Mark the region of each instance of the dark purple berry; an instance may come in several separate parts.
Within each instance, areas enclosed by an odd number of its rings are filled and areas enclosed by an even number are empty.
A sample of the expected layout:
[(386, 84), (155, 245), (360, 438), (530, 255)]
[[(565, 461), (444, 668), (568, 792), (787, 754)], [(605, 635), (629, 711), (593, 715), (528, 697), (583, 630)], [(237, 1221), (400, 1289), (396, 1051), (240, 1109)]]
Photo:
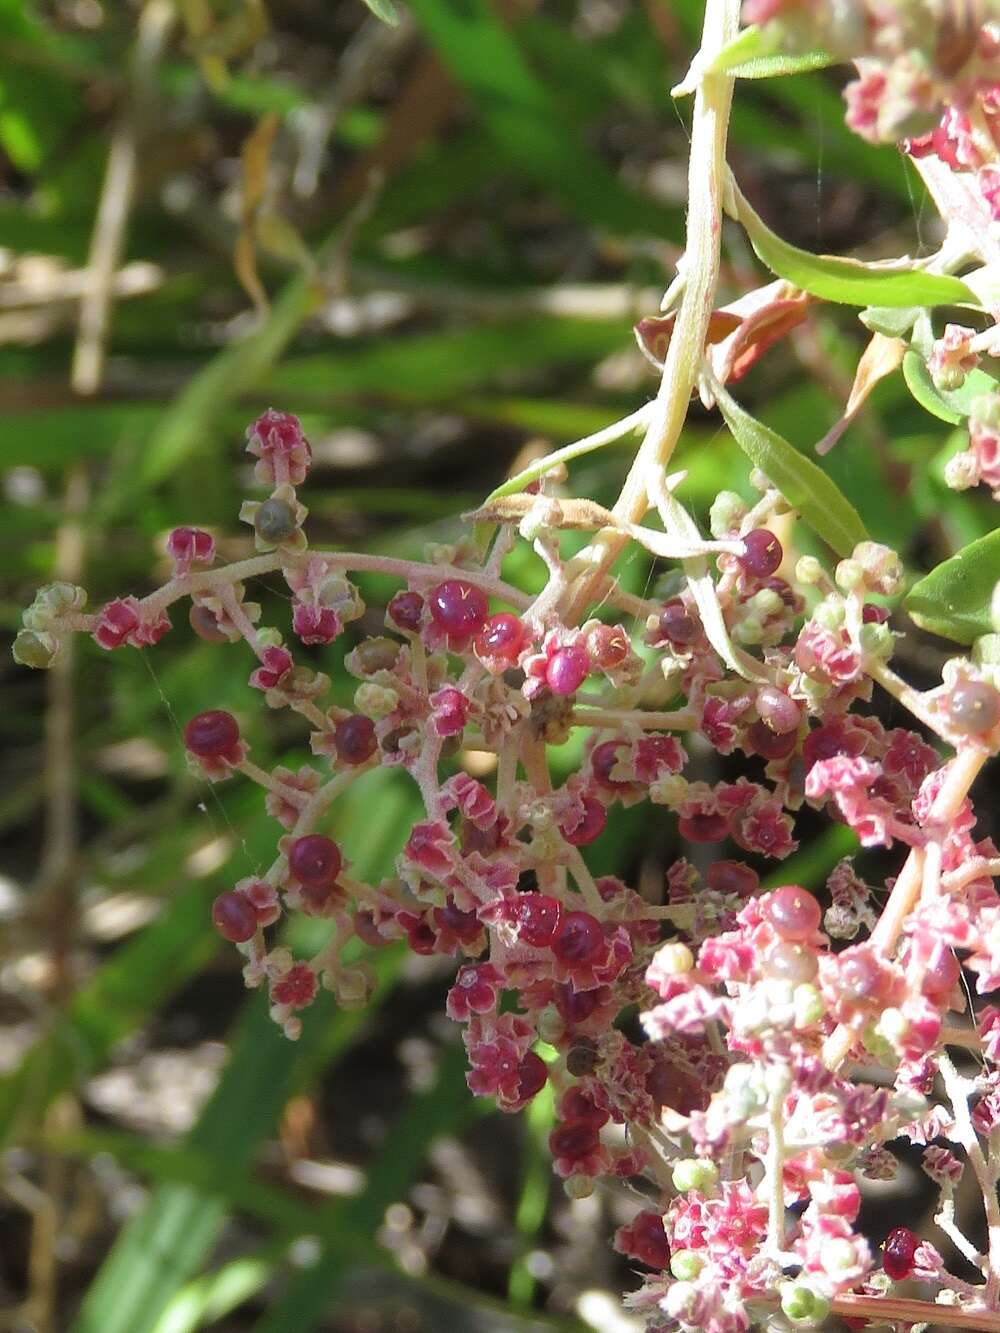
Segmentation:
[(720, 813), (710, 812), (698, 812), (680, 819), (678, 827), (682, 838), (697, 844), (710, 844), (722, 841), (728, 833), (728, 822), (725, 816)]
[(479, 587), (463, 580), (451, 579), (440, 584), (431, 591), (429, 599), (430, 614), (437, 625), (450, 638), (460, 641), (465, 641), (481, 629), (488, 616), (488, 600), (486, 595)]
[(1000, 720), (1000, 694), (991, 686), (982, 681), (964, 680), (955, 685), (946, 704), (949, 719), (956, 730), (969, 735), (983, 735), (992, 730)]
[(235, 943), (242, 943), (251, 939), (257, 931), (257, 914), (252, 904), (244, 894), (238, 892), (231, 891), (220, 894), (214, 901), (212, 908), (212, 918), (215, 928), (225, 940)]
[(377, 750), (377, 740), (373, 720), (362, 714), (355, 714), (342, 719), (336, 724), (334, 732), (334, 744), (339, 758), (345, 763), (352, 765), (358, 765), (367, 761)]
[(666, 1269), (670, 1261), (670, 1251), (661, 1214), (652, 1210), (640, 1212), (630, 1225), (629, 1232), (631, 1239), (630, 1255), (649, 1267), (661, 1271)]
[(607, 950), (607, 942), (600, 922), (588, 912), (574, 911), (563, 915), (552, 942), (552, 951), (558, 961), (570, 967), (590, 965), (601, 958)]
[(762, 579), (774, 574), (780, 565), (783, 557), (783, 548), (778, 538), (766, 528), (752, 530), (743, 540), (744, 550), (736, 559), (746, 572), (758, 578)]
[(599, 1055), (596, 1044), (593, 1039), (586, 1037), (581, 1037), (574, 1040), (566, 1054), (566, 1070), (574, 1077), (585, 1077), (591, 1074), (599, 1063)]
[(784, 759), (795, 750), (798, 738), (796, 732), (790, 731), (782, 733), (774, 731), (764, 721), (759, 721), (747, 727), (746, 738), (753, 751), (769, 761)]
[(577, 992), (570, 984), (560, 984), (554, 988), (554, 1001), (557, 1009), (564, 1022), (570, 1025), (583, 1023), (594, 1013), (602, 999), (601, 988)]
[(289, 870), (294, 879), (307, 888), (328, 888), (334, 883), (342, 867), (342, 855), (336, 843), (323, 834), (309, 834), (293, 841), (288, 852), (288, 862)]
[(544, 1062), (535, 1052), (530, 1051), (525, 1054), (519, 1067), (519, 1071), (517, 1097), (519, 1101), (528, 1101), (536, 1095), (546, 1083), (548, 1075), (547, 1067)]
[(233, 715), (223, 710), (210, 710), (197, 715), (188, 722), (184, 732), (185, 746), (197, 757), (206, 759), (229, 758), (233, 755), (240, 740), (239, 727)]
[(424, 605), (424, 599), (420, 594), (413, 591), (403, 591), (395, 595), (388, 604), (387, 610), (390, 618), (397, 627), (402, 631), (413, 633), (419, 631)]
[(475, 911), (463, 911), (457, 907), (453, 897), (449, 895), (444, 906), (432, 909), (435, 923), (441, 930), (449, 932), (462, 943), (470, 943), (478, 938), (482, 930), (482, 926)]
[(296, 514), (292, 505), (281, 499), (271, 497), (260, 505), (253, 520), (256, 533), (264, 542), (277, 543), (287, 540), (297, 529)]
[(214, 643), (223, 643), (228, 641), (226, 635), (220, 627), (217, 618), (208, 607), (193, 602), (189, 612), (189, 621), (192, 628), (198, 636), (207, 642)]
[(665, 639), (675, 646), (682, 647), (689, 646), (697, 639), (700, 631), (698, 622), (680, 599), (673, 599), (665, 604), (659, 616), (657, 640)]

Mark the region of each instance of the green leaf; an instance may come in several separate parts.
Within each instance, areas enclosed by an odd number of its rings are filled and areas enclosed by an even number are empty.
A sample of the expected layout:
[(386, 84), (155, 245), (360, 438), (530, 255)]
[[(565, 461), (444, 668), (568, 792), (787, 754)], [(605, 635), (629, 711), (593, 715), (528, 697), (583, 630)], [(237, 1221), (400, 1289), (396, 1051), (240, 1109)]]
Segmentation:
[(868, 539), (867, 532), (855, 508), (825, 472), (778, 434), (746, 413), (720, 385), (714, 388), (718, 406), (735, 440), (754, 465), (762, 470), (803, 518), (839, 556), (848, 557), (858, 543)]
[(663, 239), (680, 239), (677, 215), (626, 187), (587, 144), (579, 128), (568, 117), (524, 59), (511, 31), (501, 23), (487, 0), (414, 0), (410, 8), (451, 74), (467, 90), (484, 125), (500, 152), (545, 188), (558, 196), (581, 218), (621, 234), (648, 233)]
[(733, 189), (737, 214), (759, 258), (771, 271), (802, 289), (827, 300), (851, 305), (896, 307), (931, 306), (954, 304), (980, 304), (972, 290), (957, 277), (929, 273), (915, 266), (889, 269), (883, 265), (811, 253), (800, 249), (783, 240), (764, 223), (734, 184)]
[(974, 369), (968, 372), (961, 387), (956, 390), (941, 390), (934, 384), (923, 357), (911, 349), (906, 354), (903, 361), (903, 371), (905, 382), (915, 400), (934, 416), (951, 424), (958, 424), (970, 414), (973, 401), (980, 396), (1000, 390), (1000, 381), (980, 369)]
[(777, 77), (822, 69), (841, 62), (837, 56), (819, 49), (797, 54), (784, 53), (776, 49), (773, 37), (756, 26), (751, 26), (738, 34), (714, 59), (708, 69), (708, 73), (727, 73), (734, 77), (753, 79)]
[(364, 0), (364, 2), (374, 15), (389, 26), (397, 26), (400, 21), (400, 13), (392, 0)]
[(1000, 528), (969, 545), (941, 564), (912, 588), (904, 603), (912, 619), (923, 629), (962, 644), (970, 644), (979, 636), (992, 632), (991, 601), (995, 587), (1000, 580)]

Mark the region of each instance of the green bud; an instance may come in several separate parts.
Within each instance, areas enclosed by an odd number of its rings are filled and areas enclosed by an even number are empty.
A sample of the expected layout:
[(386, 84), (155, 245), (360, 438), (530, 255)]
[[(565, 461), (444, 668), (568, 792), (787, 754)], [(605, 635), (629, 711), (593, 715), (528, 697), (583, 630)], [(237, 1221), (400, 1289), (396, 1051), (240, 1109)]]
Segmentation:
[(795, 569), (795, 578), (798, 583), (809, 585), (816, 585), (822, 580), (824, 572), (822, 564), (817, 558), (810, 556), (803, 556), (797, 561)]
[(58, 650), (58, 640), (51, 634), (25, 629), (18, 633), (12, 647), (13, 658), (18, 664), (35, 669), (46, 669), (51, 666)]
[(972, 401), (970, 411), (970, 418), (972, 422), (980, 423), (994, 430), (1000, 430), (1000, 393), (993, 392), (989, 394), (979, 396)]
[(993, 633), (981, 636), (974, 641), (971, 653), (972, 660), (978, 666), (1000, 666), (1000, 633)]
[(257, 640), (259, 645), (263, 648), (283, 646), (283, 639), (280, 631), (274, 627), (263, 627), (257, 633)]
[(718, 1180), (718, 1168), (710, 1160), (693, 1158), (680, 1160), (674, 1164), (672, 1174), (673, 1185), (680, 1193), (686, 1193), (691, 1190), (697, 1190), (705, 1195), (713, 1190)]
[(755, 593), (749, 600), (748, 604), (754, 614), (763, 618), (780, 614), (784, 607), (784, 603), (781, 597), (774, 589), (764, 588)]
[(732, 491), (724, 490), (719, 493), (711, 506), (709, 523), (712, 535), (717, 539), (722, 539), (738, 528), (749, 508), (739, 495)]
[(757, 616), (749, 615), (737, 622), (732, 631), (732, 636), (737, 642), (748, 645), (755, 645), (760, 643), (764, 635), (764, 628), (761, 620)]
[(817, 605), (813, 612), (813, 617), (823, 628), (833, 632), (842, 628), (845, 618), (845, 610), (843, 602), (839, 597), (831, 596), (826, 598)]
[(868, 657), (887, 662), (892, 656), (895, 645), (895, 637), (888, 624), (872, 622), (861, 626), (859, 638), (860, 646), (863, 654)]
[(542, 1040), (556, 1045), (562, 1038), (566, 1029), (565, 1023), (555, 1006), (549, 1005), (540, 1011), (537, 1022), (537, 1031)]
[(670, 1270), (674, 1277), (684, 1282), (689, 1282), (698, 1276), (704, 1266), (705, 1261), (701, 1254), (694, 1250), (686, 1249), (673, 1252), (670, 1261)]
[(786, 1317), (799, 1326), (815, 1326), (827, 1318), (830, 1308), (829, 1301), (804, 1283), (796, 1282), (784, 1285), (781, 1289), (781, 1308)]
[(861, 565), (855, 560), (846, 559), (839, 562), (835, 571), (835, 580), (838, 586), (846, 592), (856, 591), (863, 588), (865, 583), (865, 572)]
[(594, 1193), (595, 1185), (594, 1181), (589, 1175), (577, 1174), (566, 1179), (564, 1183), (565, 1192), (569, 1198), (577, 1200), (589, 1197)]
[(799, 1029), (810, 1027), (819, 1022), (826, 1011), (826, 1006), (821, 993), (817, 987), (810, 983), (801, 983), (795, 986), (793, 994), (794, 1018), (794, 1026)]
[(947, 462), (944, 469), (944, 480), (947, 487), (952, 490), (959, 491), (967, 490), (976, 485), (979, 479), (979, 465), (975, 455), (968, 450), (962, 450), (951, 457)]
[(896, 1060), (896, 1053), (890, 1043), (873, 1022), (864, 1028), (861, 1033), (862, 1044), (869, 1053), (883, 1064), (894, 1065)]
[(399, 704), (399, 696), (395, 690), (369, 682), (359, 686), (355, 693), (354, 702), (357, 710), (376, 720), (386, 717), (395, 711)]

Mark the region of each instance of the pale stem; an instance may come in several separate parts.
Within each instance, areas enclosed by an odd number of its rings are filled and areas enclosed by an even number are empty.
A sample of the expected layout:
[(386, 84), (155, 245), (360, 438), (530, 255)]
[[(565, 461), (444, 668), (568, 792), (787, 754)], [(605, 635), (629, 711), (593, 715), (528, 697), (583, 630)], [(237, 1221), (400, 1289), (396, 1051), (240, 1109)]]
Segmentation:
[(954, 1306), (944, 1306), (933, 1302), (889, 1296), (872, 1297), (848, 1295), (831, 1300), (831, 1309), (836, 1314), (865, 1317), (883, 1323), (897, 1321), (902, 1325), (928, 1324), (944, 1327), (945, 1318), (947, 1328), (977, 1330), (981, 1333), (1000, 1333), (1000, 1315), (983, 1310), (976, 1311)]
[(783, 1252), (785, 1210), (783, 1184), (783, 1171), (785, 1147), (783, 1118), (784, 1092), (775, 1091), (770, 1094), (768, 1102), (768, 1125), (766, 1154), (764, 1159), (765, 1189), (768, 1204), (767, 1249), (769, 1254), (776, 1257)]
[(686, 710), (656, 712), (637, 709), (583, 708), (578, 707), (573, 710), (570, 719), (572, 725), (604, 729), (618, 728), (627, 724), (637, 726), (645, 730), (687, 731), (697, 727), (695, 716)]
[(299, 788), (290, 787), (273, 776), (248, 759), (244, 759), (234, 766), (239, 771), (254, 782), (279, 796), (290, 804), (302, 808), (308, 800), (308, 793)]
[(571, 873), (581, 892), (583, 898), (592, 914), (600, 919), (605, 915), (606, 907), (591, 873), (577, 847), (567, 844), (569, 852), (567, 862)]
[(979, 1138), (972, 1123), (968, 1105), (968, 1095), (975, 1089), (973, 1084), (958, 1074), (949, 1056), (942, 1052), (939, 1058), (939, 1070), (955, 1116), (953, 1135), (964, 1149), (975, 1174), (982, 1193), (988, 1231), (988, 1266), (985, 1296), (987, 1304), (995, 1306), (1000, 1285), (1000, 1202), (997, 1195), (997, 1171), (987, 1163)]
[(864, 669), (874, 679), (891, 695), (938, 737), (948, 743), (953, 743), (954, 738), (947, 733), (940, 718), (930, 711), (921, 692), (910, 686), (885, 663), (874, 658), (865, 662)]
[[(616, 517), (636, 524), (648, 509), (647, 481), (651, 471), (667, 464), (679, 438), (699, 374), (718, 281), (722, 227), (726, 142), (734, 79), (726, 74), (706, 74), (699, 83), (694, 102), (689, 163), (687, 237), (684, 259), (685, 283), (673, 336), (667, 350), (660, 386), (643, 440), (613, 511)], [(595, 580), (605, 574), (625, 543), (625, 534), (605, 529), (573, 564), (582, 571), (568, 608), (567, 623), (578, 618), (591, 600)], [(739, 30), (740, 0), (707, 0), (698, 59), (708, 65)]]
[(983, 1268), (984, 1258), (956, 1224), (955, 1211), (954, 1187), (948, 1186), (942, 1190), (941, 1206), (933, 1221), (966, 1259), (975, 1266)]

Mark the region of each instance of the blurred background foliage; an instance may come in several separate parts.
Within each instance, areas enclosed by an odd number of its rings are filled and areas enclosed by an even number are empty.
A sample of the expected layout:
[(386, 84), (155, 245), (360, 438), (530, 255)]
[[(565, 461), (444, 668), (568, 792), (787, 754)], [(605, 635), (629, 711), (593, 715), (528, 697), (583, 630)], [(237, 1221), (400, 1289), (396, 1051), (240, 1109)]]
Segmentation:
[[(167, 530), (180, 522), (211, 528), (228, 558), (248, 547), (235, 515), (252, 479), (241, 450), (244, 425), (268, 404), (301, 414), (318, 460), (307, 490), (312, 537), (325, 545), (406, 554), (458, 535), (457, 517), (529, 456), (595, 430), (638, 405), (655, 386), (629, 332), (670, 281), (683, 237), (688, 107), (669, 98), (698, 42), (701, 0), (411, 0), (387, 26), (355, 0), (0, 1), (0, 419), (2, 630), (12, 633), (37, 584), (58, 576), (86, 584), (93, 602), (155, 586)], [(255, 790), (238, 781), (208, 792), (185, 772), (178, 725), (205, 706), (234, 709), (261, 762), (303, 763), (307, 741), (297, 723), (254, 707), (245, 652), (204, 645), (182, 617), (156, 652), (104, 655), (88, 640), (54, 673), (33, 676), (1, 658), (0, 877), (0, 1326), (29, 1333), (182, 1333), (206, 1327), (270, 1333), (627, 1328), (618, 1295), (636, 1280), (608, 1248), (610, 1231), (636, 1208), (627, 1189), (570, 1204), (551, 1180), (544, 1146), (552, 1107), (541, 1097), (523, 1119), (501, 1118), (466, 1094), (461, 1049), (442, 1012), (447, 962), (381, 952), (377, 1002), (360, 1014), (317, 1002), (296, 1045), (282, 1039), (209, 926), (212, 896), (269, 861), (275, 835)], [(894, 150), (871, 150), (844, 128), (837, 70), (738, 87), (730, 156), (745, 193), (776, 230), (801, 247), (879, 256), (932, 250), (939, 230), (916, 175)], [(897, 377), (883, 384), (826, 464), (878, 539), (898, 545), (915, 572), (991, 528), (990, 502), (947, 492), (940, 481), (949, 428), (921, 413)], [(739, 387), (753, 410), (806, 451), (839, 417), (862, 340), (852, 312), (821, 309)], [(386, 874), (417, 812), (413, 791), (380, 772), (361, 781), (334, 813), (334, 831), (362, 876)], [(618, 811), (592, 863), (661, 895), (664, 866), (682, 851), (666, 820)], [(719, 487), (747, 489), (745, 463), (714, 421), (696, 407), (678, 455), (701, 518)], [(818, 885), (852, 839), (802, 820), (803, 850), (783, 876)], [(610, 503), (628, 462), (625, 445), (574, 465), (576, 492)], [(764, 280), (742, 236), (727, 232), (724, 300)], [(918, 684), (938, 671), (944, 646), (907, 638), (900, 657)], [(371, 610), (355, 632), (379, 632), (385, 581), (361, 580)], [(537, 589), (544, 574), (532, 555), (516, 551), (505, 573)], [(621, 577), (639, 591), (663, 573), (634, 557)], [(290, 945), (313, 952), (322, 923), (300, 922)], [(348, 699), (339, 650), (315, 656)], [(280, 589), (256, 585), (267, 615), (283, 624)], [(563, 775), (579, 757), (579, 739), (553, 756)], [(696, 756), (705, 778), (726, 772), (708, 752)]]

